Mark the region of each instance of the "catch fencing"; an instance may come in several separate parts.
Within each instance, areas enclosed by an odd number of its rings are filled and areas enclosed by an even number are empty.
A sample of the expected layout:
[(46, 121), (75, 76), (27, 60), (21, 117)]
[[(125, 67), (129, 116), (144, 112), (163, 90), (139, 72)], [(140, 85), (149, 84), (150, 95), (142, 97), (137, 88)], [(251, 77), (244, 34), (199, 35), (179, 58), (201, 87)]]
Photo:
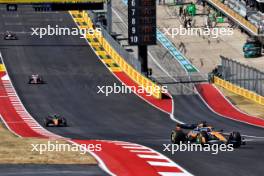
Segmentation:
[(221, 56), (222, 68), (222, 79), (223, 79), (234, 84), (246, 89), (254, 92), (262, 96), (264, 96), (264, 72), (260, 71), (255, 68), (248, 66), (238, 62), (225, 57)]

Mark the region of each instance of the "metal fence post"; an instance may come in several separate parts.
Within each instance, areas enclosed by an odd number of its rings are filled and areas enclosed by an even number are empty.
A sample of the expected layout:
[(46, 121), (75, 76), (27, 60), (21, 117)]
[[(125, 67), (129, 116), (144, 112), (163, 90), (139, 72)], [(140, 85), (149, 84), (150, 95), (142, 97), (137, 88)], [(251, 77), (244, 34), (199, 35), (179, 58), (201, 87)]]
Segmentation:
[[(264, 73), (259, 70), (256, 69), (243, 64), (225, 57), (221, 56), (221, 62), (222, 66), (224, 69), (223, 75), (223, 79), (244, 88), (255, 92), (263, 96), (264, 96)], [(230, 72), (230, 75), (227, 75), (228, 72)]]

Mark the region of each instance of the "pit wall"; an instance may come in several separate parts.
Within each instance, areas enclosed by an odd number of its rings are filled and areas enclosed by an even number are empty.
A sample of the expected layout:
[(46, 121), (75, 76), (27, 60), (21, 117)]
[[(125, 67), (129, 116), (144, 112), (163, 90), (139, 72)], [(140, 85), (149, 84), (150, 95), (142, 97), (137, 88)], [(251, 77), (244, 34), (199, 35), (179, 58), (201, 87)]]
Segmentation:
[(242, 88), (231, 83), (220, 78), (215, 76), (214, 79), (214, 84), (218, 85), (226, 89), (231, 92), (244, 97), (247, 99), (251, 100), (259, 104), (264, 105), (264, 97), (246, 89)]
[[(140, 86), (142, 86), (146, 91), (147, 92), (157, 99), (162, 99), (162, 88), (158, 85), (149, 79), (144, 76), (144, 75), (140, 73), (129, 64), (125, 61), (125, 59), (120, 56), (111, 46), (108, 42), (102, 35), (100, 32), (97, 32), (93, 35), (87, 35), (86, 38), (91, 41), (97, 40), (100, 44), (116, 63), (118, 64), (122, 71), (123, 71), (135, 82)], [(86, 11), (71, 11), (70, 14), (79, 16), (81, 20), (79, 21), (85, 21), (85, 25), (80, 25), (81, 27), (91, 29), (89, 28), (94, 28), (93, 22)], [(93, 45), (93, 43), (90, 44)]]

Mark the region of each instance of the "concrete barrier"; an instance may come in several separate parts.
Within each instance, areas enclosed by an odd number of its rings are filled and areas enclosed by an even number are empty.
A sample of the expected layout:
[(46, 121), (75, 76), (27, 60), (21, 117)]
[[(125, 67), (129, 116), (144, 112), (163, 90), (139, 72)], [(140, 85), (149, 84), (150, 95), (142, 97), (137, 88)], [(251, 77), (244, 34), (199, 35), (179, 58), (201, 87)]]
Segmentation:
[[(141, 86), (145, 89), (147, 93), (151, 94), (154, 98), (161, 99), (162, 97), (162, 90), (161, 86), (158, 85), (140, 73), (129, 64), (127, 63), (125, 59), (120, 56), (113, 48), (103, 36), (100, 32), (96, 32), (95, 35), (91, 36), (92, 35), (87, 35), (87, 39), (92, 38), (96, 38), (100, 44), (106, 51), (111, 57), (127, 75), (140, 86)], [(93, 28), (94, 26), (92, 21), (89, 16), (87, 12), (83, 11), (82, 12), (78, 11), (71, 11), (70, 13), (83, 19), (83, 22), (85, 22), (85, 25), (82, 25), (82, 27)], [(76, 19), (77, 22), (80, 22), (80, 19)]]

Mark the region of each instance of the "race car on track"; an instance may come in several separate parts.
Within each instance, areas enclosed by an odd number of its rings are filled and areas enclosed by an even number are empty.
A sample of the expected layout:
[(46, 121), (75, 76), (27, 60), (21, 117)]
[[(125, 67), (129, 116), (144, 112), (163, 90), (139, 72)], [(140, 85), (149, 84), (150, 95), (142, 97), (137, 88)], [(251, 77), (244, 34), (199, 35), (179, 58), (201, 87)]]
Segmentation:
[(67, 122), (65, 118), (55, 114), (56, 115), (51, 115), (45, 118), (44, 121), (44, 125), (47, 127), (65, 127), (67, 126)]
[(29, 76), (29, 79), (28, 84), (44, 84), (45, 83), (40, 75), (36, 74), (32, 74), (34, 75)]
[(8, 32), (7, 31), (4, 37), (5, 40), (18, 40), (17, 36), (15, 34)]
[(184, 143), (189, 141), (193, 143), (202, 144), (233, 144), (233, 147), (236, 148), (240, 147), (241, 145), (245, 145), (245, 142), (243, 141), (241, 136), (239, 132), (232, 132), (228, 135), (223, 134), (222, 130), (220, 131), (215, 131), (213, 127), (209, 126), (208, 126), (206, 122), (203, 122), (199, 124), (193, 124), (189, 125), (183, 124), (177, 124), (175, 130), (172, 130), (171, 135), (171, 142), (175, 144), (179, 144), (180, 142)]

